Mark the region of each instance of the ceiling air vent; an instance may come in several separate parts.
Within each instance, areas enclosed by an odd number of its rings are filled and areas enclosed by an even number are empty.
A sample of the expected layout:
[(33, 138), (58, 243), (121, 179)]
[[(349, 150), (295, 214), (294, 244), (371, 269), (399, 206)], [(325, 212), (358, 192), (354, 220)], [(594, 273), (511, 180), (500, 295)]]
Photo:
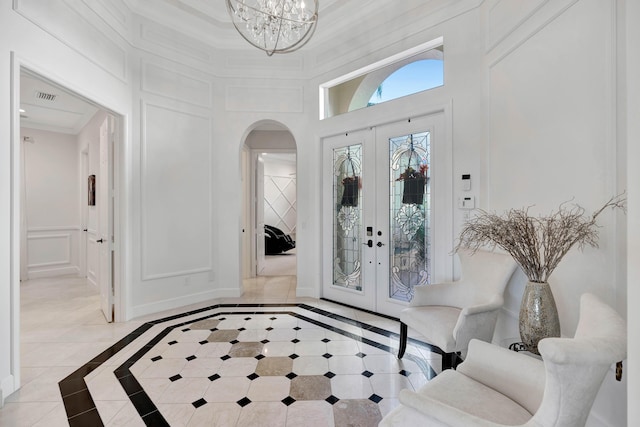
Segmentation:
[(42, 100), (52, 102), (56, 100), (57, 96), (58, 95), (43, 92), (37, 91), (36, 94), (36, 98)]

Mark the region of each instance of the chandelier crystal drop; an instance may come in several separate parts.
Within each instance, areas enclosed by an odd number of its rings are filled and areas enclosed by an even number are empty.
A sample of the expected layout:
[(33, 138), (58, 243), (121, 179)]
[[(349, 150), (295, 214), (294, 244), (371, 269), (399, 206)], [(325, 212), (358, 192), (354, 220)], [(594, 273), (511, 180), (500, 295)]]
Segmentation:
[(277, 0), (226, 0), (226, 5), (234, 26), (243, 38), (256, 47), (266, 52), (268, 56), (278, 53), (287, 53), (295, 51), (308, 42), (315, 30), (318, 16), (318, 0)]

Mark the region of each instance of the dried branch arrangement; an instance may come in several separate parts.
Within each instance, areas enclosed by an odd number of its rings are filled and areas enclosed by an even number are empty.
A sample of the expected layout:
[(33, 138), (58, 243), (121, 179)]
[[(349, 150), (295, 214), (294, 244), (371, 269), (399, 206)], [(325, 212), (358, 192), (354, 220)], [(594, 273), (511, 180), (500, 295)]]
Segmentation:
[(608, 208), (620, 208), (626, 212), (626, 198), (623, 193), (612, 198), (590, 216), (586, 215), (584, 208), (574, 204), (562, 203), (557, 211), (547, 216), (534, 217), (529, 215), (529, 208), (508, 210), (503, 216), (480, 210), (480, 214), (466, 222), (462, 229), (456, 249), (469, 248), (474, 251), (484, 246), (500, 247), (510, 254), (523, 270), (529, 280), (533, 282), (545, 283), (563, 258), (572, 247), (576, 245), (582, 250), (587, 245), (597, 248), (598, 232), (597, 217)]

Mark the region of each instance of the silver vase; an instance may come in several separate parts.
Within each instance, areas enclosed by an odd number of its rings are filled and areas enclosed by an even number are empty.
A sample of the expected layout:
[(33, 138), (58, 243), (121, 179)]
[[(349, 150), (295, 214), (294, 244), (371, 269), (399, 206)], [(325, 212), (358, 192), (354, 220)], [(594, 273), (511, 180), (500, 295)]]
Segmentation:
[(535, 354), (539, 354), (537, 346), (539, 341), (548, 337), (560, 337), (560, 324), (557, 310), (554, 298), (549, 284), (528, 281), (525, 287), (520, 309), (519, 318), (519, 326), (520, 336), (526, 350)]

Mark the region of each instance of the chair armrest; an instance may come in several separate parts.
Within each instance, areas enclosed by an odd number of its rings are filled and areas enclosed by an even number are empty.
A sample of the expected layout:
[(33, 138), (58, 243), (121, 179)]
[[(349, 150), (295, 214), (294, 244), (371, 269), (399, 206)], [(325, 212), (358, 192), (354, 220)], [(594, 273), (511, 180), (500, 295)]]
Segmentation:
[(457, 297), (458, 282), (443, 282), (441, 283), (415, 286), (414, 289), (414, 296), (410, 303), (410, 306), (418, 306), (435, 305), (459, 307), (459, 301), (456, 301)]
[(472, 306), (465, 307), (461, 312), (461, 316), (467, 316), (487, 312), (493, 311), (499, 309), (503, 306), (504, 302), (503, 298), (499, 295), (495, 295), (488, 303), (480, 304)]
[(540, 341), (538, 345), (538, 349), (545, 361), (559, 365), (566, 364), (584, 365), (589, 364), (609, 365), (618, 361), (621, 361), (627, 358), (626, 340), (623, 334), (619, 339), (602, 337), (594, 338), (577, 338), (573, 339), (563, 338), (547, 338)]
[(450, 427), (505, 427), (500, 424), (485, 420), (450, 406), (431, 398), (407, 389), (403, 389), (399, 394), (399, 399), (402, 404), (415, 410)]
[(467, 348), (470, 340), (476, 338), (487, 342), (491, 342), (493, 337), (499, 309), (503, 304), (503, 298), (499, 295), (495, 295), (488, 303), (480, 304), (463, 308), (452, 331), (452, 334), (456, 342), (456, 347), (459, 349)]
[(525, 408), (532, 414), (536, 412), (541, 403), (544, 391), (546, 374), (544, 364), (540, 359), (506, 349), (489, 343), (474, 339), (470, 343), (467, 357), (463, 363), (458, 366), (457, 371), (507, 396)]

